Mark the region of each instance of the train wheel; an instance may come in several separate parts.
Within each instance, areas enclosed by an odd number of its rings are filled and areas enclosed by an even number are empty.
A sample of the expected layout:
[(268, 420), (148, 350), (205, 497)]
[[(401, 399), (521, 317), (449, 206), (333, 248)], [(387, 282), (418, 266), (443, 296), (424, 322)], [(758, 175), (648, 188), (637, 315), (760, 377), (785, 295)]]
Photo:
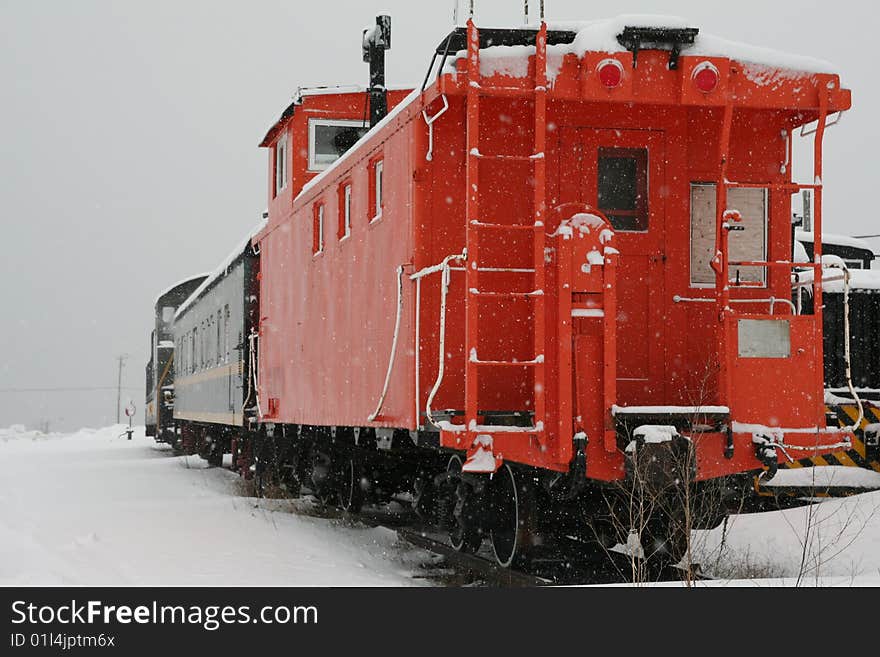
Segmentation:
[(320, 448), (318, 444), (314, 444), (311, 449), (310, 474), (310, 487), (316, 498), (324, 504), (330, 504), (334, 502), (333, 469), (332, 457), (329, 452)]
[(357, 514), (362, 508), (364, 501), (364, 490), (362, 485), (363, 469), (355, 450), (349, 450), (341, 455), (341, 462), (338, 475), (338, 490), (341, 507), (346, 511)]
[(436, 521), (437, 511), (437, 505), (436, 492), (431, 479), (426, 473), (420, 473), (413, 482), (413, 499), (412, 506), (417, 516), (425, 522), (432, 522)]
[(209, 465), (216, 467), (222, 466), (224, 451), (224, 442), (222, 438), (215, 436), (211, 436), (206, 459)]
[(684, 528), (684, 524), (672, 518), (663, 518), (655, 519), (651, 518), (648, 522), (642, 534), (641, 541), (646, 559), (659, 567), (673, 566), (678, 564), (687, 557), (690, 537)]
[(527, 563), (534, 538), (535, 514), (535, 495), (533, 481), (518, 473), (508, 464), (504, 464), (494, 475), (490, 483), (490, 493), (492, 516), (490, 539), (496, 560), (503, 567), (521, 567)]
[(253, 463), (254, 467), (253, 472), (254, 489), (256, 497), (264, 497), (269, 486), (270, 480), (270, 475), (266, 457), (268, 452), (267, 445), (268, 439), (265, 428), (261, 427), (253, 442)]
[(451, 545), (455, 550), (465, 553), (475, 553), (483, 542), (478, 523), (476, 509), (477, 499), (473, 492), (465, 482), (461, 480), (462, 464), (461, 458), (457, 455), (453, 455), (449, 460), (447, 466), (447, 474), (451, 475), (451, 480), (455, 482), (454, 488), (443, 497), (445, 502), (441, 515), (448, 527)]

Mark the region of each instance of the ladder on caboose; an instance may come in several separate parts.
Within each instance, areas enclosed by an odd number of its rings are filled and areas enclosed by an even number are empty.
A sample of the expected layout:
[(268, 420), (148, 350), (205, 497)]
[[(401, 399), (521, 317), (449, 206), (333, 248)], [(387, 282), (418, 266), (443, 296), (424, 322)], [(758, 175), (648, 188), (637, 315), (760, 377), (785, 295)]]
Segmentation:
[[(466, 101), (466, 140), (467, 148), (466, 173), (467, 190), (466, 205), (466, 239), (467, 255), (466, 278), (466, 350), (467, 358), (465, 374), (465, 426), (472, 441), (480, 431), (506, 428), (479, 425), (478, 420), (481, 372), (487, 368), (512, 367), (528, 367), (533, 369), (534, 392), (533, 403), (533, 426), (516, 428), (542, 440), (545, 424), (545, 265), (545, 239), (546, 121), (547, 85), (546, 65), (547, 27), (543, 19), (536, 35), (535, 48), (535, 75), (533, 88), (506, 88), (481, 85), (479, 32), (472, 19), (467, 22), (467, 66), (469, 82)], [(482, 360), (478, 356), (481, 332), (487, 329), (479, 321), (480, 299), (491, 298), (521, 298), (533, 304), (534, 355), (531, 360), (502, 359)], [(506, 224), (483, 220), (481, 210), (480, 162), (491, 159), (505, 163), (526, 161), (530, 163), (534, 180), (533, 223)], [(534, 147), (531, 155), (511, 154), (483, 154), (480, 149), (480, 115), (481, 99), (487, 97), (534, 98)], [(532, 274), (535, 280), (531, 291), (498, 290), (482, 291), (480, 285), (481, 272), (480, 243), (487, 235), (505, 232), (531, 233), (533, 244), (533, 268), (524, 270), (511, 264), (508, 270)], [(493, 330), (502, 330), (507, 327), (493, 325)], [(508, 327), (512, 332), (516, 327)]]

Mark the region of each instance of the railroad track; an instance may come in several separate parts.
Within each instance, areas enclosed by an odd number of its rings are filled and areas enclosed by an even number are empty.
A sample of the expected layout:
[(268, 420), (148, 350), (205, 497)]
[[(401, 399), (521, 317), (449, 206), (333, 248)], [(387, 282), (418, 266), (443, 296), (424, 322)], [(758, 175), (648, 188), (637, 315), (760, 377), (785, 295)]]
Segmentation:
[[(419, 530), (407, 528), (398, 528), (397, 533), (400, 538), (416, 546), (442, 556), (446, 565), (452, 565), (457, 572), (471, 579), (471, 584), (482, 583), (487, 586), (510, 587), (532, 587), (550, 585), (556, 583), (551, 580), (532, 574), (502, 567), (490, 559), (477, 554), (469, 554), (456, 551), (453, 547), (440, 538)], [(447, 574), (438, 574), (437, 577), (440, 581), (453, 579), (445, 583), (454, 583), (454, 579)]]
[[(592, 559), (584, 559), (584, 544), (574, 539), (564, 539), (543, 555), (532, 560), (527, 571), (504, 568), (496, 563), (489, 548), (485, 546), (475, 554), (461, 553), (451, 546), (442, 530), (422, 523), (404, 501), (388, 506), (370, 506), (355, 514), (316, 500), (312, 503), (294, 505), (294, 509), (298, 514), (357, 523), (371, 527), (381, 527), (395, 532), (401, 540), (439, 556), (439, 561), (425, 565), (417, 576), (447, 586), (524, 587), (632, 583), (633, 563), (630, 556), (620, 552), (609, 551)], [(684, 569), (669, 567), (658, 569), (646, 569), (641, 562), (636, 562), (636, 569), (649, 581), (683, 581), (686, 576)], [(697, 571), (694, 579), (710, 579)]]

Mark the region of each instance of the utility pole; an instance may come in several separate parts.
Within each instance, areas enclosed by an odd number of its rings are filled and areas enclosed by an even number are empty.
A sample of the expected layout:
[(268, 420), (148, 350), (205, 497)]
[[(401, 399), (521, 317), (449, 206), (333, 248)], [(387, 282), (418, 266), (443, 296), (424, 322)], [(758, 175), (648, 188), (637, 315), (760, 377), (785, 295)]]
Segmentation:
[(122, 371), (124, 363), (128, 356), (127, 354), (123, 354), (117, 357), (118, 363), (118, 371), (117, 394), (117, 405), (116, 424), (120, 424), (121, 400), (121, 393)]

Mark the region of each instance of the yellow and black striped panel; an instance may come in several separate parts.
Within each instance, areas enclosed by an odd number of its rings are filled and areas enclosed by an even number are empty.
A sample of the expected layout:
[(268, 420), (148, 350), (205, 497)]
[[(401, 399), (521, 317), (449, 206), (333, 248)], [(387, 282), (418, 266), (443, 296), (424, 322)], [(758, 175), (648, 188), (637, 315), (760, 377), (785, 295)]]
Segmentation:
[[(865, 468), (880, 472), (880, 462), (875, 458), (869, 460), (866, 456), (866, 449), (861, 431), (854, 434), (852, 447), (847, 450), (841, 450), (822, 456), (807, 457), (791, 462), (780, 463), (780, 468), (796, 468), (816, 466), (836, 465)], [(854, 403), (826, 405), (826, 411), (836, 417), (839, 427), (852, 426), (858, 417), (858, 406)], [(880, 408), (868, 403), (863, 404), (864, 417), (859, 428), (863, 430), (868, 424), (880, 423)]]

